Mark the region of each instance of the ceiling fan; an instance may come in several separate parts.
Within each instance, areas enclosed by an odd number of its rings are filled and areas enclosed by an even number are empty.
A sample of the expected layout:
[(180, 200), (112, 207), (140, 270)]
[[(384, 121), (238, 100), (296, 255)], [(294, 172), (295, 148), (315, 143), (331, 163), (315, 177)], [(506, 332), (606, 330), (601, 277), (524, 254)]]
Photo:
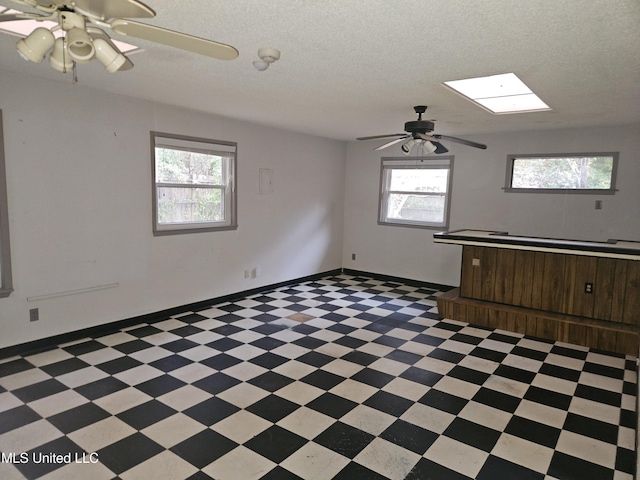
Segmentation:
[[(27, 60), (40, 63), (49, 52), (50, 66), (64, 73), (73, 69), (75, 79), (76, 64), (87, 63), (95, 58), (99, 60), (110, 73), (127, 70), (133, 67), (133, 63), (120, 51), (103, 29), (108, 28), (121, 35), (133, 37), (158, 43), (222, 60), (232, 60), (238, 56), (238, 51), (232, 46), (174, 31), (130, 20), (127, 18), (153, 18), (156, 14), (150, 7), (136, 0), (12, 0), (16, 3), (36, 9), (40, 13), (25, 13), (21, 12), (0, 14), (0, 22), (5, 22), (21, 20), (52, 21), (57, 24), (51, 29), (39, 27), (17, 43), (17, 49), (20, 55)], [(62, 30), (63, 36), (55, 34)]]
[(418, 120), (406, 122), (404, 128), (406, 133), (401, 133), (360, 137), (356, 140), (367, 140), (394, 137), (399, 137), (374, 149), (375, 151), (384, 149), (408, 139), (410, 139), (400, 147), (404, 155), (409, 155), (414, 147), (420, 147), (424, 155), (445, 153), (449, 150), (441, 144), (441, 140), (454, 142), (481, 149), (487, 149), (486, 145), (460, 138), (437, 134), (432, 134), (434, 127), (434, 120), (423, 120), (422, 115), (426, 112), (427, 106), (415, 106), (414, 109), (418, 116)]

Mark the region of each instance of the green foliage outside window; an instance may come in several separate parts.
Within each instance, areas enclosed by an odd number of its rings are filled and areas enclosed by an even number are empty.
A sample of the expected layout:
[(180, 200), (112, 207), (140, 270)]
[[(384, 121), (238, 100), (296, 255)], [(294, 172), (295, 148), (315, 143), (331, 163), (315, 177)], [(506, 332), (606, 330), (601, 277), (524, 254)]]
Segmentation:
[[(156, 177), (158, 182), (172, 186), (158, 186), (158, 223), (213, 222), (224, 220), (224, 207), (222, 191), (224, 189), (223, 180), (224, 174), (222, 157), (214, 154), (156, 147)], [(181, 187), (176, 185), (186, 185)]]
[(195, 184), (206, 184), (221, 185), (223, 182), (223, 176), (222, 157), (216, 155), (180, 150), (165, 148), (156, 148), (156, 176), (157, 182), (166, 183)]
[(507, 188), (534, 189), (590, 190), (607, 190), (612, 188), (614, 165), (614, 156), (576, 156), (574, 157), (543, 157), (539, 158), (529, 157), (513, 158), (511, 185)]

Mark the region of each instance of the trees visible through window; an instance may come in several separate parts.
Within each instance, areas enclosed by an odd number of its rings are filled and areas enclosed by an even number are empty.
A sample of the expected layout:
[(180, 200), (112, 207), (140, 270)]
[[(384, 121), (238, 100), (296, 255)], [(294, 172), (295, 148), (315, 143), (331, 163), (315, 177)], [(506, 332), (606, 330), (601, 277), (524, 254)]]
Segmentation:
[(508, 191), (544, 192), (599, 193), (614, 194), (618, 153), (610, 153), (539, 155), (508, 155), (506, 189)]
[(214, 141), (152, 132), (154, 179), (154, 234), (185, 233), (197, 231), (236, 228), (235, 207), (235, 181), (236, 143)]
[(452, 162), (453, 157), (438, 157), (437, 159), (421, 158), (414, 160), (387, 158), (382, 158), (379, 218), (379, 224), (387, 224), (422, 227), (445, 228), (448, 224), (448, 216), (450, 193)]

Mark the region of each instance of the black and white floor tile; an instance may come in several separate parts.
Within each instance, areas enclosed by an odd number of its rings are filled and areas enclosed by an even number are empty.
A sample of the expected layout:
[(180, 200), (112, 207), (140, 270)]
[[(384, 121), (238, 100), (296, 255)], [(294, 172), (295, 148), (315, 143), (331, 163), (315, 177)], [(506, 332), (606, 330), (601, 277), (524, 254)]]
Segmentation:
[(44, 352), (0, 361), (0, 479), (28, 479), (287, 480), (291, 479), (576, 480), (633, 480), (635, 472), (636, 404), (636, 359), (438, 319), (436, 306), (437, 290), (345, 274), (270, 291), (228, 303), (64, 345)]

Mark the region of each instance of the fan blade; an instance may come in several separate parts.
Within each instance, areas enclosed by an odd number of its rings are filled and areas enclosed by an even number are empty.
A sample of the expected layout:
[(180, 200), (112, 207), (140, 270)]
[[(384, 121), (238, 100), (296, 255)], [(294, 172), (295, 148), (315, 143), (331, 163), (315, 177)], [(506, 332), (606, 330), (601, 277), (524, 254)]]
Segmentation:
[(408, 138), (410, 138), (410, 135), (407, 135), (400, 138), (393, 140), (374, 149), (374, 151), (378, 151), (389, 147), (403, 141)]
[(49, 17), (42, 16), (37, 14), (23, 13), (6, 13), (4, 14), (0, 14), (0, 22), (7, 22), (25, 20), (49, 20)]
[(477, 148), (482, 149), (487, 149), (486, 145), (475, 142), (469, 140), (443, 135), (436, 134), (432, 135), (438, 139), (442, 139), (458, 143)]
[(125, 57), (126, 59), (125, 63), (117, 70), (118, 72), (125, 71), (132, 69), (134, 66), (134, 65), (130, 60), (129, 58)]
[(435, 142), (433, 143), (438, 142), (439, 139), (433, 136), (429, 136), (425, 134), (419, 133), (417, 133), (418, 137), (426, 141)]
[(32, 0), (16, 1), (14, 0), (14, 3), (19, 3), (27, 5), (38, 9), (43, 8), (55, 10), (59, 7), (65, 6), (68, 2), (61, 0)]
[(385, 138), (395, 136), (404, 136), (407, 134), (405, 133), (398, 133), (396, 134), (391, 134), (379, 135), (363, 137), (359, 137), (355, 140), (369, 140), (374, 139)]
[(447, 153), (449, 150), (440, 143), (436, 142), (431, 142), (435, 145), (436, 149), (434, 152), (434, 153), (439, 154), (443, 153)]
[(231, 60), (237, 58), (238, 52), (234, 47), (224, 44), (154, 26), (123, 19), (116, 19), (110, 22), (111, 28), (116, 32), (126, 36), (130, 36), (159, 43), (176, 48), (222, 60)]
[(25, 20), (24, 15), (20, 14), (0, 14), (0, 22), (15, 21), (21, 20)]
[(73, 0), (73, 7), (81, 13), (85, 13), (98, 18), (104, 21), (110, 19), (122, 17), (129, 18), (153, 18), (156, 14), (151, 8), (136, 0)]

